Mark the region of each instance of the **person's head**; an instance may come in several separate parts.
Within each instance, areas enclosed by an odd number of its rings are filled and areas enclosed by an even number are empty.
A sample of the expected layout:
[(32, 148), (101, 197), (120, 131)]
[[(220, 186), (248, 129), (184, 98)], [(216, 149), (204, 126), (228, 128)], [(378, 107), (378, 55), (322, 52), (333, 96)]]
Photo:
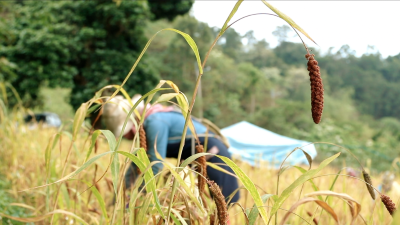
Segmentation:
[[(132, 107), (128, 100), (122, 96), (118, 95), (110, 99), (109, 97), (106, 101), (107, 101), (103, 108), (103, 112), (102, 117), (107, 129), (109, 129), (117, 138), (121, 135), (125, 135), (133, 129), (134, 125), (132, 119), (136, 115), (132, 114), (126, 125), (125, 129), (121, 133), (126, 118), (128, 113), (132, 108)], [(134, 105), (141, 97), (141, 95), (137, 94), (131, 100)], [(143, 100), (137, 107), (140, 113), (144, 107)]]

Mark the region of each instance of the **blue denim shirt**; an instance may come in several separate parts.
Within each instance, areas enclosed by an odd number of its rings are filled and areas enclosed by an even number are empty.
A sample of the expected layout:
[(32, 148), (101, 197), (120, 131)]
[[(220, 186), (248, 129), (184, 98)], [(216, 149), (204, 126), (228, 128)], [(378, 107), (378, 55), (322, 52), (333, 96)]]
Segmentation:
[[(174, 137), (181, 137), (183, 133), (184, 123), (185, 125), (185, 120), (182, 114), (177, 112), (159, 112), (149, 115), (144, 122), (144, 128), (146, 132), (147, 144), (148, 149), (148, 153), (150, 161), (155, 161), (157, 160), (154, 147), (156, 141), (156, 148), (158, 153), (164, 158), (166, 157), (166, 152), (168, 143), (175, 143), (180, 142), (180, 139), (168, 140), (169, 138)], [(192, 120), (197, 134), (202, 134), (206, 133), (206, 127), (199, 122)], [(156, 173), (161, 170), (162, 164), (158, 163), (153, 166), (153, 172)], [(187, 131), (187, 135), (191, 135), (192, 133), (188, 127)]]

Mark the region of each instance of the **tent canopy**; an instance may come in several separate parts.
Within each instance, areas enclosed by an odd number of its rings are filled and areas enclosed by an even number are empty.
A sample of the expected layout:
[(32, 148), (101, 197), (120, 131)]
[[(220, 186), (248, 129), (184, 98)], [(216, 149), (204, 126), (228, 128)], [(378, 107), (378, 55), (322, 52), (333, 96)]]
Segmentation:
[[(230, 145), (229, 152), (236, 156), (240, 156), (240, 159), (254, 166), (259, 166), (260, 161), (267, 161), (272, 166), (279, 167), (282, 162), (289, 153), (297, 147), (301, 147), (306, 152), (313, 158), (317, 155), (317, 153), (314, 145), (309, 142), (294, 139), (277, 134), (252, 124), (245, 121), (243, 121), (222, 129), (221, 132), (229, 141)], [(307, 164), (308, 162), (306, 157), (301, 150), (297, 150), (286, 160), (287, 164), (293, 165), (302, 163)]]

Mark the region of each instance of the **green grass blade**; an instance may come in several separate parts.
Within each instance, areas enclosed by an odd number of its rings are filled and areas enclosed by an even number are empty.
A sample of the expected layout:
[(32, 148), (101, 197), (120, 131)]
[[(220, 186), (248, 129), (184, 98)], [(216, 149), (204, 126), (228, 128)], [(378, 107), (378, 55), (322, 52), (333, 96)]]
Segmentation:
[(105, 201), (104, 200), (97, 188), (93, 185), (88, 182), (83, 181), (90, 187), (90, 188), (92, 192), (96, 198), (99, 204), (103, 215), (106, 219), (107, 223), (109, 223), (109, 218), (107, 213)]
[(106, 138), (109, 145), (109, 147), (110, 151), (111, 151), (115, 152), (116, 150), (116, 139), (114, 135), (111, 131), (107, 130), (100, 130)]
[(224, 24), (219, 34), (220, 35), (222, 35), (227, 27), (229, 22), (234, 15), (237, 11), (239, 7), (243, 1), (244, 0), (238, 0), (231, 12)]
[(267, 224), (268, 220), (267, 210), (263, 207), (263, 202), (257, 189), (253, 182), (250, 179), (233, 161), (226, 157), (217, 155), (214, 157), (218, 157), (226, 163), (233, 170), (245, 187), (250, 193), (254, 201), (257, 208), (259, 208), (259, 211), (263, 220), (265, 224)]
[(330, 163), (340, 155), (340, 152), (321, 162), (321, 164), (316, 169), (310, 170), (303, 174), (293, 182), (290, 186), (286, 188), (275, 202), (271, 210), (271, 217), (275, 214), (284, 202), (290, 195), (294, 190), (296, 188), (301, 185), (305, 182), (310, 179), (314, 176)]
[(96, 141), (98, 137), (101, 133), (101, 131), (99, 130), (97, 130), (93, 132), (91, 139), (91, 143), (90, 147), (88, 151), (84, 162), (86, 162), (89, 158), (95, 145)]
[(85, 163), (79, 168), (73, 172), (65, 176), (59, 180), (52, 183), (39, 186), (31, 188), (24, 190), (25, 191), (39, 188), (48, 186), (54, 184), (62, 182), (72, 178), (78, 174), (89, 166), (98, 159), (106, 155), (114, 153), (115, 152), (108, 151), (110, 152), (107, 152), (97, 155), (89, 160)]
[(47, 177), (50, 173), (50, 165), (51, 153), (55, 146), (60, 136), (60, 133), (58, 133), (53, 135), (49, 141), (45, 151), (45, 165)]
[(210, 153), (198, 153), (189, 157), (185, 160), (184, 160), (180, 166), (181, 167), (182, 167), (179, 171), (183, 170), (186, 166), (198, 158), (202, 156), (210, 155), (214, 155)]
[(119, 171), (120, 167), (119, 158), (117, 154), (115, 153), (116, 149), (116, 139), (114, 135), (111, 131), (107, 130), (100, 130), (106, 138), (109, 145), (109, 147), (110, 151), (114, 152), (112, 157), (111, 168), (111, 172), (114, 189), (115, 194), (117, 195), (118, 183)]
[[(183, 93), (179, 93), (176, 97), (179, 107), (180, 105), (181, 111), (182, 113), (185, 119), (186, 119), (188, 115), (190, 116), (189, 111), (189, 104), (187, 99)], [(196, 136), (196, 134), (193, 122), (191, 118), (189, 117), (188, 124), (190, 131), (191, 129), (192, 134)]]
[(200, 204), (199, 200), (195, 197), (193, 193), (190, 189), (186, 183), (176, 171), (167, 163), (163, 163), (165, 167), (169, 170), (174, 177), (175, 179), (185, 191), (186, 193), (190, 198), (196, 205), (198, 208), (199, 209), (204, 213), (204, 209), (202, 205)]
[[(319, 191), (319, 189), (313, 181), (311, 178), (309, 181), (311, 184), (314, 190), (315, 191)], [(297, 169), (303, 174), (307, 172), (308, 171), (303, 168), (297, 166), (293, 166)], [(316, 196), (320, 199), (319, 200), (323, 201), (322, 197), (320, 196)]]
[[(176, 209), (171, 209), (172, 212), (177, 216), (179, 220), (177, 220), (177, 218), (172, 214), (171, 215), (172, 219), (174, 220), (175, 224), (188, 225), (185, 220), (180, 214), (179, 211), (175, 210)], [(175, 219), (173, 218), (175, 217)]]
[[(134, 155), (127, 152), (119, 151), (115, 152), (117, 153), (126, 156), (138, 166), (141, 171), (145, 171), (144, 176), (146, 183), (146, 190), (153, 193), (153, 197), (155, 201), (157, 210), (164, 219), (166, 217), (165, 216), (163, 212), (162, 213), (161, 205), (158, 198), (156, 190), (156, 185), (153, 172), (151, 168), (147, 169), (147, 167), (139, 158)], [(144, 149), (140, 149), (138, 152), (142, 151), (145, 153)]]
[(88, 103), (82, 103), (78, 110), (77, 111), (74, 117), (73, 128), (73, 140), (76, 140), (76, 137), (78, 133), (79, 129), (81, 126), (86, 116), (86, 115), (88, 108)]
[(163, 94), (157, 99), (155, 103), (166, 102), (170, 101), (170, 100), (180, 94), (178, 93), (166, 93), (168, 94)]
[[(201, 75), (203, 72), (201, 64), (201, 60), (197, 46), (193, 39), (187, 34), (178, 30), (170, 28), (165, 28), (155, 33), (149, 40), (146, 44), (144, 48), (132, 67), (128, 74), (120, 86), (121, 88), (124, 85), (132, 74), (138, 64), (150, 45), (153, 40), (157, 35), (159, 33), (163, 31), (168, 30), (173, 31), (182, 35), (185, 39), (192, 49), (196, 57), (196, 58)], [(114, 97), (120, 90), (120, 88), (114, 92), (111, 97)]]
[(195, 42), (194, 41), (191, 37), (191, 36), (181, 31), (171, 28), (167, 28), (163, 30), (168, 30), (173, 31), (183, 36), (189, 45), (192, 49), (196, 57), (200, 74), (203, 74), (203, 70), (201, 64), (201, 59), (199, 53), (198, 48)]
[(301, 27), (294, 22), (291, 18), (280, 11), (274, 7), (269, 3), (264, 0), (261, 1), (269, 8), (273, 11), (281, 18), (291, 25), (292, 27), (296, 29), (302, 33), (308, 38), (316, 44), (316, 43)]
[[(249, 222), (248, 225), (254, 225), (259, 214), (259, 211), (257, 206), (255, 205), (253, 205), (253, 208), (251, 210), (248, 214), (248, 218)], [(266, 194), (262, 196), (261, 197), (263, 204), (265, 204), (265, 203), (270, 197), (275, 196), (272, 194)]]

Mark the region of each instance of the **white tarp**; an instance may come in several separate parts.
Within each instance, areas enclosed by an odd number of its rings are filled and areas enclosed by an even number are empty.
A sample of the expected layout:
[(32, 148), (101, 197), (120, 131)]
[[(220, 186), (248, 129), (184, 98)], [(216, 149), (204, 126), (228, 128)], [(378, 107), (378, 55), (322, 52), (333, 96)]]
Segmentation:
[[(301, 147), (306, 152), (313, 158), (317, 155), (317, 153), (314, 145), (309, 142), (290, 138), (272, 132), (252, 124), (245, 121), (243, 121), (222, 129), (221, 132), (229, 141), (230, 145), (229, 152), (231, 152), (233, 156), (239, 156), (240, 159), (254, 166), (259, 166), (260, 162), (263, 163), (267, 162), (271, 166), (278, 167), (289, 153), (297, 147)], [(287, 164), (294, 165), (303, 163), (308, 164), (307, 158), (301, 150), (297, 150), (286, 160)]]

